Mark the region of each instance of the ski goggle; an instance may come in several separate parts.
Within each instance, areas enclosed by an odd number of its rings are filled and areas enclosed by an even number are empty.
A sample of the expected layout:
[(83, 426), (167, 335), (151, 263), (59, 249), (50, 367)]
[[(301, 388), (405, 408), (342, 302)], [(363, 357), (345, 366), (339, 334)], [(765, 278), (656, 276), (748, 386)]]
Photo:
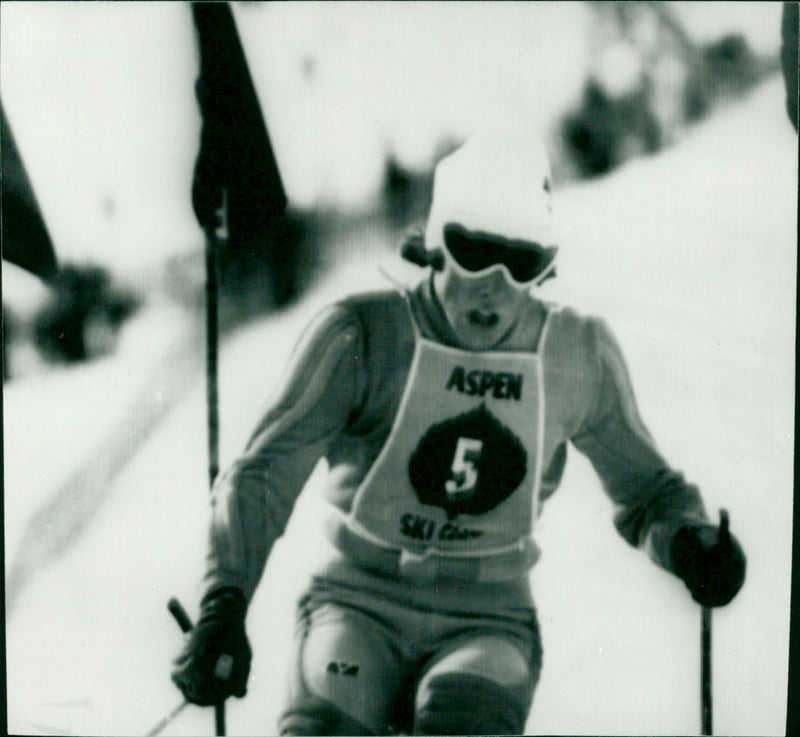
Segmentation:
[(463, 276), (474, 278), (482, 277), (499, 269), (510, 283), (519, 287), (526, 287), (543, 281), (553, 272), (557, 248), (543, 246), (531, 241), (512, 240), (480, 232), (469, 231), (462, 226), (454, 224), (449, 224), (444, 227), (444, 251), (458, 272)]

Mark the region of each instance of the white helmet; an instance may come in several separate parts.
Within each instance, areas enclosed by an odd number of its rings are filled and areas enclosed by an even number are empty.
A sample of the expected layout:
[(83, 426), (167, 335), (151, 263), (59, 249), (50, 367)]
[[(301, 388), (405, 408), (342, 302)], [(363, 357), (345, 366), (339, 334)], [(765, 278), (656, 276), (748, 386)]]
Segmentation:
[[(467, 264), (455, 257), (454, 262), (470, 273), (479, 275), (499, 266), (492, 258), (502, 251), (503, 245), (517, 254), (525, 253), (525, 267), (518, 271), (511, 262), (504, 269), (517, 284), (539, 284), (553, 273), (557, 251), (553, 230), (550, 166), (546, 150), (540, 139), (529, 131), (511, 130), (506, 128), (474, 134), (456, 151), (440, 161), (435, 170), (432, 203), (425, 234), (425, 245), (429, 252), (439, 249), (454, 258), (452, 245), (445, 240), (446, 228), (471, 242), (473, 263)], [(482, 243), (482, 260), (475, 249)]]

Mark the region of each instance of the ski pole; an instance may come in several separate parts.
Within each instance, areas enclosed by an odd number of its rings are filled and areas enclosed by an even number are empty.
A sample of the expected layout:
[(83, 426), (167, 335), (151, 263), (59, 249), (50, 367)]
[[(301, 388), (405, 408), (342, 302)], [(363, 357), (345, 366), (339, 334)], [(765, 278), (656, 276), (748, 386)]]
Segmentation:
[(702, 709), (701, 713), (702, 727), (702, 735), (713, 735), (712, 710), (712, 684), (711, 661), (712, 615), (712, 608), (703, 606), (702, 610), (701, 629), (701, 693)]
[[(173, 616), (184, 633), (189, 632), (193, 626), (191, 620), (183, 607), (176, 598), (172, 597), (168, 602), (168, 609)], [(219, 657), (214, 670), (216, 678), (227, 680), (232, 672), (233, 660), (230, 655), (224, 654)], [(225, 735), (225, 724), (224, 699), (220, 699), (214, 706), (215, 712), (215, 734), (220, 737)], [(184, 702), (171, 713), (167, 722), (177, 715), (188, 702)]]
[(162, 732), (171, 721), (176, 717), (189, 705), (188, 701), (184, 700), (156, 724), (146, 735), (146, 737), (155, 737)]
[[(712, 686), (712, 608), (704, 606), (702, 610), (701, 625), (701, 718), (703, 735), (713, 735)], [(725, 509), (720, 509), (719, 543), (723, 545), (730, 542), (729, 519), (729, 512)]]
[[(193, 626), (189, 617), (180, 603), (176, 598), (172, 597), (168, 602), (168, 608), (178, 623), (184, 633), (188, 633)], [(214, 673), (217, 678), (223, 680), (227, 680), (231, 675), (233, 664), (233, 658), (228, 654), (224, 654), (219, 657), (215, 666)]]
[[(185, 610), (177, 599), (173, 597), (168, 601), (167, 608), (176, 620), (183, 633), (189, 632), (192, 628), (191, 620)], [(176, 717), (191, 703), (184, 699), (180, 704), (175, 707), (152, 728), (146, 735), (146, 737), (155, 737)]]

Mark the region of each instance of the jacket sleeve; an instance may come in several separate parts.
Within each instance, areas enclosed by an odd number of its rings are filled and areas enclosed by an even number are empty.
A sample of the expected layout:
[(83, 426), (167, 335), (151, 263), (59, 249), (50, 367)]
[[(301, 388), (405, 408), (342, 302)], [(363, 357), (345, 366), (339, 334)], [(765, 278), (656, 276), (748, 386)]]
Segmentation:
[(203, 588), (206, 595), (221, 587), (233, 586), (242, 590), (249, 603), (260, 579), (273, 543), (283, 533), (298, 496), (320, 458), (325, 455), (329, 441), (346, 427), (363, 391), (359, 359), (361, 336), (357, 322), (343, 306), (335, 306), (321, 313), (306, 331), (296, 347), (280, 388), (251, 436), (245, 450), (218, 479), (212, 491), (210, 528)]
[(614, 524), (619, 532), (631, 545), (644, 549), (657, 564), (668, 570), (672, 570), (669, 552), (671, 540), (681, 526), (709, 526), (699, 489), (685, 480), (682, 474), (671, 468), (661, 456), (639, 414), (626, 364), (619, 346), (607, 326), (600, 319), (592, 322), (594, 372), (597, 378), (595, 404), (579, 431), (572, 439), (575, 446), (589, 458), (614, 504)]

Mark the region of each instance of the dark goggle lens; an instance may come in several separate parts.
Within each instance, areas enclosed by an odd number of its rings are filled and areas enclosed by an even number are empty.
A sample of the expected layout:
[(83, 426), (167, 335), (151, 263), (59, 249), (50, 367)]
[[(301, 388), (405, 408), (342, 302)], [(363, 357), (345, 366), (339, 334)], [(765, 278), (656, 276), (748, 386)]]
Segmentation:
[(444, 227), (444, 239), (446, 248), (457, 263), (469, 272), (477, 272), (499, 263), (506, 266), (514, 279), (521, 283), (530, 282), (545, 270), (552, 260), (555, 249), (545, 248), (534, 242), (511, 240), (479, 232), (470, 232), (460, 226), (448, 225)]

